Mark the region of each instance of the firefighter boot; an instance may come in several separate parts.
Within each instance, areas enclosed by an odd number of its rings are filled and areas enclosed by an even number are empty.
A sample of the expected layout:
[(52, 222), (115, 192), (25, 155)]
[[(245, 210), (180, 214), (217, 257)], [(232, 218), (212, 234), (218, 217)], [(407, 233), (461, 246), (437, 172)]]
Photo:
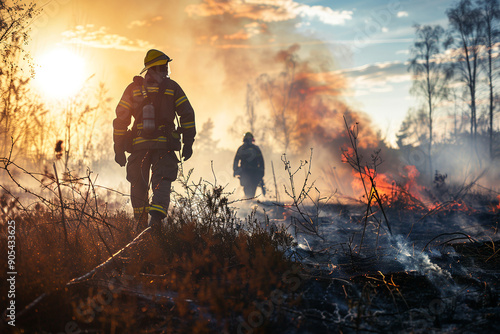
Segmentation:
[(160, 212), (154, 211), (152, 211), (148, 214), (150, 214), (151, 218), (148, 225), (152, 230), (156, 232), (159, 231), (160, 227), (161, 227), (161, 223), (164, 217)]

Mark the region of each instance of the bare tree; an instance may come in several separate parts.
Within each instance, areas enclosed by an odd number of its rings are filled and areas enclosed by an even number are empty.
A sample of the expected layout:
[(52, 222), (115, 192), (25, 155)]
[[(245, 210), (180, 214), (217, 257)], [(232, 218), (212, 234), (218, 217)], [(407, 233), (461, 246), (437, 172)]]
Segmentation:
[(260, 85), (261, 90), (268, 100), (271, 108), (272, 117), (276, 138), (281, 138), (286, 153), (293, 140), (292, 135), (295, 122), (295, 115), (291, 110), (291, 101), (294, 95), (295, 73), (297, 62), (295, 54), (289, 54), (285, 60), (284, 69), (277, 78), (273, 78), (266, 74), (262, 74), (257, 80)]
[(210, 118), (204, 123), (203, 123), (196, 140), (195, 145), (197, 145), (197, 149), (200, 151), (211, 152), (215, 152), (217, 149), (220, 140), (214, 140), (213, 137), (214, 128), (215, 128), (213, 120)]
[[(13, 53), (18, 52), (25, 53), (24, 46), (29, 40), (29, 25), (31, 20), (41, 12), (36, 9), (36, 4), (32, 2), (28, 4), (18, 0), (8, 1), (0, 0), (0, 52), (3, 62), (7, 61)], [(26, 60), (30, 61), (29, 55), (25, 54), (23, 58)], [(33, 65), (30, 72), (34, 73)]]
[(493, 144), (493, 118), (495, 106), (494, 89), (493, 83), (496, 70), (493, 65), (493, 49), (496, 44), (500, 42), (500, 29), (498, 29), (498, 25), (500, 17), (500, 8), (498, 0), (479, 0), (478, 5), (484, 24), (484, 42), (487, 54), (486, 61), (486, 69), (489, 92), (489, 145), (490, 159), (494, 159)]
[(477, 131), (477, 102), (476, 104), (478, 81), (480, 68), (479, 63), (482, 43), (483, 29), (483, 23), (481, 19), (481, 13), (478, 9), (473, 7), (470, 0), (461, 0), (456, 5), (446, 11), (449, 20), (450, 28), (450, 37), (445, 46), (457, 49), (454, 66), (459, 74), (461, 82), (462, 80), (467, 88), (470, 100), (470, 123), (471, 139), (473, 147), (476, 147)]
[(406, 146), (419, 146), (426, 142), (426, 132), (422, 129), (428, 128), (428, 119), (426, 111), (419, 108), (415, 110), (410, 109), (406, 115), (400, 127), (397, 136), (397, 144), (400, 149)]
[[(453, 132), (452, 137), (454, 142), (457, 143), (459, 139), (460, 134), (464, 133), (463, 128), (464, 130), (464, 109), (459, 106), (457, 92), (453, 90), (451, 93), (451, 99), (453, 102), (453, 107), (451, 111), (449, 111), (449, 116), (451, 116), (453, 120)], [(457, 114), (460, 112), (460, 115)]]
[(0, 0), (0, 132), (2, 136), (0, 140), (0, 154), (6, 154), (10, 149), (12, 141), (23, 146), (23, 156), (27, 157), (33, 152), (38, 152), (40, 148), (36, 143), (25, 144), (37, 136), (43, 142), (47, 132), (36, 126), (47, 110), (34, 94), (30, 93), (29, 83), (31, 79), (24, 72), (20, 65), (24, 59), (29, 64), (32, 75), (34, 69), (29, 55), (24, 49), (29, 40), (29, 23), (39, 12), (33, 2), (28, 4), (22, 1), (15, 0), (11, 1)]
[(414, 95), (422, 97), (425, 102), (427, 111), (429, 136), (428, 146), (429, 168), (429, 174), (432, 180), (433, 175), (432, 160), (433, 128), (433, 120), (435, 111), (438, 103), (447, 98), (448, 92), (447, 84), (451, 76), (450, 66), (436, 57), (441, 54), (441, 44), (444, 34), (444, 29), (440, 26), (428, 26), (430, 25), (421, 26), (415, 24), (416, 34), (416, 38), (413, 46), (411, 50), (412, 54), (409, 68), (413, 73), (413, 86), (411, 91)]
[(75, 165), (86, 165), (104, 158), (109, 154), (109, 136), (109, 132), (99, 131), (112, 121), (111, 118), (110, 105), (111, 99), (108, 95), (108, 91), (103, 83), (91, 84), (90, 77), (82, 89), (74, 96), (66, 100), (58, 107), (54, 107), (61, 115), (59, 123), (54, 126), (59, 130), (58, 139), (62, 140), (64, 144), (63, 149), (63, 156), (64, 170), (67, 171), (71, 161), (71, 168)]
[[(22, 56), (20, 48), (15, 47), (10, 53), (8, 57), (0, 59), (0, 132), (2, 135), (0, 139), (0, 154), (6, 155), (10, 150), (12, 141), (18, 146), (22, 146), (23, 150), (23, 156), (29, 157), (32, 150), (34, 152), (40, 150), (39, 142), (31, 142), (34, 138), (38, 138), (42, 143), (48, 134), (42, 127), (36, 125), (47, 112), (46, 108), (36, 95), (31, 92), (30, 85), (31, 78), (25, 75), (19, 66), (15, 65)], [(26, 145), (29, 141), (30, 145)]]

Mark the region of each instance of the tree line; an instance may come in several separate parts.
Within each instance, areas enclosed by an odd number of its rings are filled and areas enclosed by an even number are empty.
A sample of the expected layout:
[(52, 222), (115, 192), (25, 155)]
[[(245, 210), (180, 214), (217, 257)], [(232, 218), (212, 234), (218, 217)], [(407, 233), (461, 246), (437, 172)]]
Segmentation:
[[(432, 150), (435, 143), (435, 124), (438, 113), (448, 110), (453, 117), (453, 130), (450, 137), (456, 143), (467, 144), (480, 162), (480, 150), (487, 151), (490, 160), (496, 157), (495, 136), (498, 132), (494, 128), (495, 110), (499, 100), (498, 91), (495, 86), (499, 79), (500, 17), (500, 8), (498, 0), (461, 0), (446, 10), (449, 26), (445, 29), (439, 25), (415, 25), (415, 39), (411, 49), (411, 56), (408, 69), (413, 75), (413, 84), (410, 92), (422, 102), (419, 108), (408, 113), (398, 135), (398, 144), (401, 148), (406, 145), (425, 145), (427, 150), (429, 170), (432, 174)], [(458, 106), (465, 106), (462, 115), (457, 115)], [(487, 144), (487, 148), (478, 146)]]

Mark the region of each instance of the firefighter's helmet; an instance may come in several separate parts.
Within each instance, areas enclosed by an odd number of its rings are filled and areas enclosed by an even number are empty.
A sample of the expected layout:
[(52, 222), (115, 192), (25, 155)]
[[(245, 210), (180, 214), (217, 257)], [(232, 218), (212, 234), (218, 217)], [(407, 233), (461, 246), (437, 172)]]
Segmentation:
[(154, 66), (163, 65), (167, 64), (171, 61), (173, 60), (164, 53), (160, 51), (155, 49), (150, 49), (147, 53), (144, 59), (144, 63), (145, 67), (141, 72), (141, 74), (150, 68)]
[(251, 141), (249, 142), (254, 142), (255, 140), (253, 134), (250, 132), (246, 132), (248, 133), (245, 133), (243, 140), (244, 142)]

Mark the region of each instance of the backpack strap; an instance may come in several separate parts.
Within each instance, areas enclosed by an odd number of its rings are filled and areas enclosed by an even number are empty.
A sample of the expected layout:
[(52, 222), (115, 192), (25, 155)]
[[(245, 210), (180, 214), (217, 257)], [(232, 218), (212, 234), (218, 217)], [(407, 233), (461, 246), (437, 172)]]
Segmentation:
[(165, 79), (160, 83), (157, 95), (154, 102), (155, 107), (158, 111), (155, 115), (156, 121), (158, 121), (158, 125), (168, 125), (163, 123), (165, 123), (167, 119), (166, 115), (164, 115), (165, 111), (165, 94), (164, 94), (168, 84), (168, 79)]

